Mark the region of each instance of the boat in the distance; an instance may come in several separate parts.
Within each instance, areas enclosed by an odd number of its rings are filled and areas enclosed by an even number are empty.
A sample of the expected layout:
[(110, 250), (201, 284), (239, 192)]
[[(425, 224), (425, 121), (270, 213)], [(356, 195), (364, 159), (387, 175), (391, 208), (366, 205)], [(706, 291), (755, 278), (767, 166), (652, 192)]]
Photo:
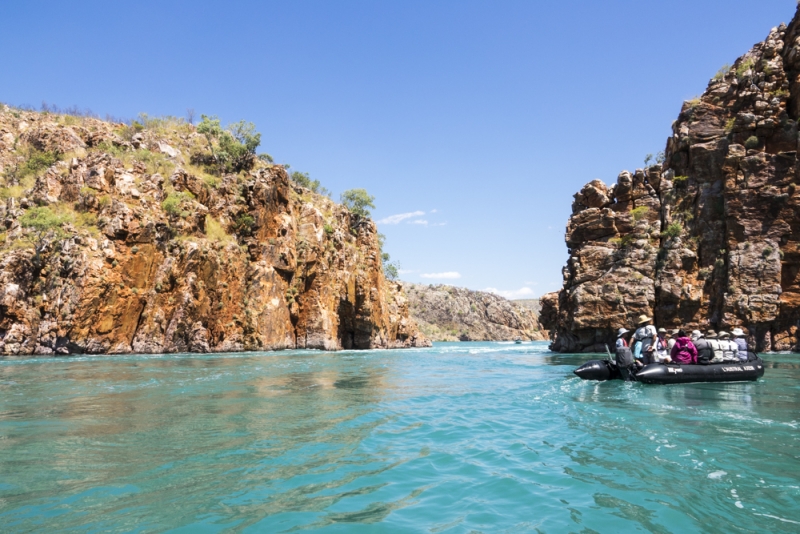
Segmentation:
[(519, 337), (518, 337), (514, 339), (514, 343), (517, 344), (522, 344), (522, 339)]
[[(631, 375), (631, 380), (649, 384), (667, 384), (701, 382), (717, 382), (754, 381), (764, 375), (764, 362), (757, 354), (749, 353), (748, 362), (727, 362), (703, 365), (688, 365), (653, 363), (646, 365)], [(603, 360), (592, 360), (587, 362), (573, 371), (575, 375), (586, 380), (602, 380), (623, 379), (622, 374), (615, 361), (608, 359)]]

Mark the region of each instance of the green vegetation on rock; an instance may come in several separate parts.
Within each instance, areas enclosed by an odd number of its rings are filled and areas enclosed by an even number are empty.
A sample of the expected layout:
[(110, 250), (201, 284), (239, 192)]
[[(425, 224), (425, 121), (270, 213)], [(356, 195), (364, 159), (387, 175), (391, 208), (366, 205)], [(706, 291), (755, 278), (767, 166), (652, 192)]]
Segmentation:
[(363, 218), (369, 218), (371, 213), (367, 208), (375, 209), (374, 201), (375, 197), (368, 194), (366, 190), (362, 188), (358, 188), (345, 191), (341, 195), (341, 203), (353, 214)]

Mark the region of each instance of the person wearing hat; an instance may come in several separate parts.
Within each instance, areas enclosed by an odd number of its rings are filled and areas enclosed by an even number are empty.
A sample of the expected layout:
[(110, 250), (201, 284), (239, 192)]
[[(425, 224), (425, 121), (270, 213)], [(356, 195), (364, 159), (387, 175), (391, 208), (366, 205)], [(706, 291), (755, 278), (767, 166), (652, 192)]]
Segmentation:
[(618, 329), (617, 336), (615, 354), (615, 361), (622, 377), (626, 381), (631, 381), (635, 373), (636, 365), (631, 349), (629, 347), (629, 343), (630, 331), (624, 327)]
[(708, 330), (705, 335), (705, 337), (712, 349), (713, 353), (713, 358), (707, 363), (722, 363), (724, 358), (724, 354), (722, 348), (718, 339), (717, 333), (713, 330)]
[(671, 358), (670, 358), (667, 338), (668, 334), (666, 328), (658, 328), (658, 336), (655, 343), (655, 350), (654, 354), (655, 360), (659, 363), (671, 363)]
[(627, 339), (630, 332), (629, 330), (623, 327), (618, 329), (616, 343), (616, 348), (626, 347), (630, 346)]
[(637, 365), (640, 366), (655, 360), (653, 354), (655, 350), (655, 341), (657, 337), (657, 333), (656, 329), (651, 323), (652, 319), (646, 315), (640, 315), (638, 319), (638, 327), (633, 335), (633, 340), (638, 343), (641, 343), (641, 351), (634, 349), (634, 354), (637, 358)]
[(723, 362), (739, 362), (738, 347), (734, 340), (730, 340), (730, 333), (721, 330), (718, 335), (721, 349), (723, 353)]
[(675, 343), (675, 339), (679, 330), (677, 329), (673, 329), (668, 332), (670, 337), (669, 337), (667, 345), (668, 347), (668, 351), (672, 351), (671, 350)]
[(714, 350), (710, 340), (706, 337), (698, 330), (693, 330), (691, 338), (698, 353), (697, 363), (703, 365), (710, 364), (714, 357)]
[(747, 342), (744, 331), (738, 327), (732, 330), (732, 335), (735, 336), (733, 340), (737, 345), (738, 351), (739, 361), (744, 362), (748, 361), (748, 349)]

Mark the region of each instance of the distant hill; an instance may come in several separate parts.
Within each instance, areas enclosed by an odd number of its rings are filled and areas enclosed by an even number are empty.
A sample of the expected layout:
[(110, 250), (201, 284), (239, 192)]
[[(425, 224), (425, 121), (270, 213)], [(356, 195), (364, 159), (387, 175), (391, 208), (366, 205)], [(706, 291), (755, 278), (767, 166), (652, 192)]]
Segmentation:
[(513, 304), (527, 308), (531, 310), (536, 314), (537, 320), (541, 311), (541, 304), (539, 299), (516, 299), (511, 301)]
[(446, 285), (425, 285), (401, 282), (409, 302), (409, 312), (425, 336), (434, 341), (499, 341), (520, 338), (524, 340), (548, 340), (547, 332), (542, 329), (538, 321), (538, 299), (530, 299), (522, 301), (510, 301), (492, 293), (477, 291)]

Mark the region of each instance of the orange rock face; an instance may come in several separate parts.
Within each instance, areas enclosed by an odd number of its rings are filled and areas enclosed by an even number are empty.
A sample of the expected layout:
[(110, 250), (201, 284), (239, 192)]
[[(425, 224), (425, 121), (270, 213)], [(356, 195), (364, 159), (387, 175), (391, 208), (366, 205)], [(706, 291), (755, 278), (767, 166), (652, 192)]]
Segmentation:
[[(347, 209), (292, 182), (282, 166), (259, 163), (254, 170), (220, 178), (207, 175), (190, 164), (188, 154), (200, 144), (189, 124), (172, 131), (144, 131), (128, 141), (116, 134), (119, 126), (88, 118), (70, 126), (63, 118), (0, 108), (0, 163), (6, 172), (20, 165), (19, 146), (59, 152), (63, 159), (37, 175), (31, 187), (0, 202), (0, 214), (5, 226), (5, 241), (0, 254), (0, 354), (205, 352), (310, 348), (330, 350), (430, 346), (430, 342), (417, 330), (399, 285), (384, 278), (375, 223), (352, 215)], [(59, 226), (38, 233), (20, 222), (37, 206), (45, 206), (65, 220)]]
[(797, 15), (788, 27), (782, 24), (735, 62), (729, 72), (716, 75), (701, 98), (685, 102), (668, 141), (663, 164), (631, 173), (623, 172), (611, 188), (596, 179), (576, 194), (566, 236), (570, 257), (564, 272), (563, 290), (542, 297), (542, 324), (554, 334), (552, 348), (563, 352), (604, 351), (618, 327), (631, 328), (640, 314), (654, 316), (658, 327), (696, 329), (747, 328), (758, 350), (799, 350), (797, 328), (800, 322), (800, 169), (797, 156), (800, 107), (800, 20)]

